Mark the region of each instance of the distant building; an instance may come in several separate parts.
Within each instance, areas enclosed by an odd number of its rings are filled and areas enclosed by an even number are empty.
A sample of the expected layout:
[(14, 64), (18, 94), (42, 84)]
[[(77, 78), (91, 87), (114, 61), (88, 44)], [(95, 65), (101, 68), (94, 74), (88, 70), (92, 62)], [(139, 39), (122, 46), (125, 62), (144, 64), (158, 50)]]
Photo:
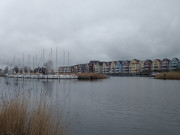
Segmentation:
[(129, 73), (129, 71), (130, 61), (126, 60), (128, 61), (123, 61), (122, 64), (122, 72), (125, 73)]
[(178, 58), (174, 58), (170, 61), (169, 65), (169, 69), (170, 71), (179, 70), (180, 68), (180, 62)]
[(81, 68), (80, 64), (76, 64), (78, 65), (74, 65), (74, 72), (75, 72), (78, 73), (76, 72), (80, 73), (81, 72)]
[[(39, 67), (34, 69), (34, 73), (38, 73), (47, 74), (47, 72), (48, 72), (46, 68), (42, 67)], [(23, 73), (24, 72), (23, 69), (20, 68), (19, 70), (20, 74), (22, 72)]]
[[(60, 73), (79, 73), (92, 72), (96, 73), (113, 74), (119, 74), (120, 76), (120, 73), (129, 75), (130, 74), (149, 74), (152, 72), (157, 72), (173, 70), (180, 70), (180, 60), (176, 58), (175, 58), (171, 61), (168, 59), (166, 58), (162, 60), (156, 59), (153, 61), (149, 60), (149, 59), (145, 61), (141, 61), (136, 59), (134, 59), (131, 61), (128, 60), (124, 61), (115, 61), (109, 62), (91, 61), (86, 64), (79, 64), (71, 66), (67, 66), (59, 67), (59, 69), (58, 69)], [(20, 70), (21, 72), (21, 69)]]
[(103, 73), (103, 62), (97, 62), (93, 64), (93, 72), (96, 73)]
[(113, 61), (112, 63), (111, 61), (110, 69), (110, 73), (114, 74), (113, 73), (119, 74), (117, 73), (122, 73), (122, 61)]
[(161, 70), (161, 60), (157, 59), (155, 59), (152, 64), (152, 71), (155, 72), (160, 72)]
[(122, 62), (124, 61), (117, 61), (116, 64), (116, 73), (122, 73)]
[(131, 74), (136, 74), (140, 73), (140, 62), (139, 64), (140, 61), (136, 59), (134, 59), (130, 62), (129, 71)]
[(147, 74), (151, 73), (152, 63), (152, 61), (150, 60), (146, 60), (144, 63), (144, 68), (143, 73), (147, 73)]
[(87, 64), (82, 64), (78, 65), (80, 66), (80, 72), (83, 73), (87, 72)]
[(58, 70), (60, 73), (71, 73), (72, 71), (72, 67), (70, 66), (62, 66), (64, 67), (59, 67)]
[(144, 70), (144, 65), (145, 61), (139, 61), (140, 71), (141, 74)]
[(162, 61), (161, 67), (161, 71), (165, 72), (168, 71), (169, 71), (169, 66), (170, 60), (166, 58), (165, 57)]
[(90, 61), (88, 65), (89, 67), (88, 66), (89, 72), (93, 72), (93, 68), (94, 64), (95, 64), (100, 61)]
[(112, 63), (111, 61), (110, 69), (110, 73), (116, 73), (116, 67), (117, 61), (113, 61)]
[(111, 69), (110, 70), (111, 66), (111, 62), (103, 62), (103, 73), (105, 74), (109, 74)]

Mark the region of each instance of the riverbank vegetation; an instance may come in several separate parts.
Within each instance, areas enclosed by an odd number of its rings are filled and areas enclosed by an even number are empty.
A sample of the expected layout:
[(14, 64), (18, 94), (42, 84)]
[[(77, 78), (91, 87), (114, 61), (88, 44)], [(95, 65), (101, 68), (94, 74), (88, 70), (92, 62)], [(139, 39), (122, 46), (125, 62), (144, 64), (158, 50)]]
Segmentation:
[(93, 72), (89, 73), (76, 73), (76, 75), (77, 75), (79, 79), (104, 79), (108, 78), (108, 76), (104, 74), (92, 73)]
[(166, 72), (158, 74), (157, 74), (155, 78), (158, 79), (169, 79), (176, 80), (180, 80), (180, 71), (174, 71), (170, 72)]
[(0, 107), (0, 135), (62, 135), (63, 133), (63, 127), (61, 124), (61, 117), (59, 116), (55, 118), (54, 118), (53, 114), (54, 114), (50, 107), (49, 108), (45, 101), (41, 100), (36, 104), (32, 104), (31, 100), (27, 98), (24, 96), (17, 96), (10, 99), (8, 98), (1, 98)]

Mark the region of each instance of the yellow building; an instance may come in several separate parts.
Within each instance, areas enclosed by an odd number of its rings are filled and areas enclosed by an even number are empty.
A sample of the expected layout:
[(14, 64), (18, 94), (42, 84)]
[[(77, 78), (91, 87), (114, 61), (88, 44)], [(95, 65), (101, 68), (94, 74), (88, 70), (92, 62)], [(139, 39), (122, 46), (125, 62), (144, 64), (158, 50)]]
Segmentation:
[(152, 71), (161, 71), (161, 60), (157, 59), (155, 59), (152, 64)]
[(116, 61), (112, 61), (114, 62), (111, 62), (110, 69), (110, 73), (116, 73)]
[(103, 71), (102, 70), (103, 66), (103, 62), (96, 62), (98, 63), (94, 63), (93, 66), (93, 72), (98, 73), (102, 73)]
[(130, 73), (135, 74), (140, 73), (140, 65), (139, 60), (135, 59), (133, 59), (130, 63), (129, 69)]
[(110, 73), (110, 70), (111, 62), (103, 62), (102, 68), (103, 66), (102, 71), (104, 73)]
[(144, 65), (145, 61), (139, 61), (140, 68), (140, 72), (143, 72), (144, 68)]

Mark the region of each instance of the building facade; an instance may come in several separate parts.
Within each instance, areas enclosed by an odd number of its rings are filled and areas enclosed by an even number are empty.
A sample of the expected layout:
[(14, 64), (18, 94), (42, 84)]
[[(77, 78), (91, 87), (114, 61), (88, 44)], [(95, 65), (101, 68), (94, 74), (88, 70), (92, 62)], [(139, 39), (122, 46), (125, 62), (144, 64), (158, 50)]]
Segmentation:
[(152, 65), (152, 61), (151, 60), (147, 60), (144, 62), (144, 66), (143, 73), (148, 74), (152, 73), (151, 72)]
[(133, 59), (130, 63), (129, 69), (129, 73), (134, 74), (139, 74), (140, 72), (140, 65), (139, 60), (135, 59)]
[(169, 65), (169, 69), (170, 71), (179, 70), (180, 68), (180, 62), (178, 58), (174, 58), (170, 61)]
[(157, 59), (155, 59), (152, 63), (152, 71), (155, 72), (160, 72), (161, 70), (161, 60)]
[(170, 60), (166, 58), (162, 60), (161, 69), (161, 71), (165, 72), (169, 71), (169, 66)]
[(126, 60), (128, 61), (123, 61), (122, 64), (122, 72), (125, 73), (129, 73), (129, 71), (130, 61)]

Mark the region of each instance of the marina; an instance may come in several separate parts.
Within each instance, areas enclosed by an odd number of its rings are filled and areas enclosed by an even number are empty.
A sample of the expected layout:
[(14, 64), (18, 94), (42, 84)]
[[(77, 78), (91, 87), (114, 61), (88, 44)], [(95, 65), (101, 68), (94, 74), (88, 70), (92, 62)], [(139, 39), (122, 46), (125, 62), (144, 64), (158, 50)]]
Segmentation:
[(5, 77), (8, 78), (18, 78), (33, 79), (78, 79), (78, 76), (77, 76), (73, 74), (67, 75), (63, 74), (59, 75), (55, 75), (49, 74), (50, 75), (36, 74), (6, 74)]

